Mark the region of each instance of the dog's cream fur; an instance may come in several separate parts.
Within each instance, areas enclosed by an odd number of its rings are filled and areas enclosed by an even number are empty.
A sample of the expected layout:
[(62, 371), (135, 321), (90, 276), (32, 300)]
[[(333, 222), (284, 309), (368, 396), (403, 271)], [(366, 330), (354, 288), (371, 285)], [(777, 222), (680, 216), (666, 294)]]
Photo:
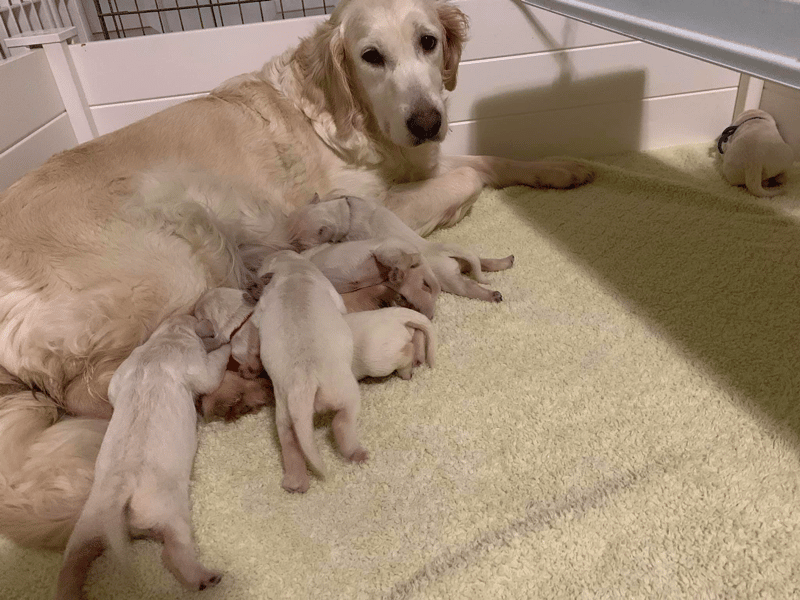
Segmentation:
[[(0, 457), (0, 532), (28, 545), (62, 546), (88, 492), (101, 422), (77, 421), (56, 425), (59, 405), (72, 414), (108, 419), (107, 387), (114, 370), (168, 315), (188, 312), (207, 288), (244, 285), (242, 266), (257, 264), (268, 251), (287, 246), (281, 218), (314, 196), (346, 193), (378, 199), (422, 235), (462, 219), (484, 186), (524, 185), (567, 188), (590, 181), (592, 172), (575, 162), (524, 162), (484, 156), (444, 157), (438, 143), (448, 130), (445, 93), (456, 86), (457, 68), (467, 31), (467, 19), (456, 6), (441, 0), (343, 0), (313, 34), (256, 72), (233, 78), (206, 96), (181, 103), (124, 128), (60, 154), (0, 193), (0, 366), (7, 370), (0, 406), (0, 443), (15, 447)], [(424, 142), (402, 126), (416, 120), (429, 122), (437, 110), (441, 127)], [(383, 66), (367, 62), (371, 49), (381, 52)], [(421, 34), (434, 37), (435, 47), (423, 50)], [(168, 201), (164, 208), (146, 198), (149, 193)]]
[[(431, 322), (427, 317), (415, 311), (400, 307), (391, 307), (377, 310), (347, 314), (345, 319), (353, 334), (354, 351), (352, 367), (356, 379), (367, 377), (384, 377), (396, 371), (402, 379), (411, 379), (413, 367), (425, 362), (432, 368), (435, 360), (436, 334)], [(414, 337), (417, 332), (421, 335), (421, 343), (415, 344)]]
[(346, 311), (342, 298), (322, 273), (307, 259), (292, 251), (282, 251), (269, 256), (258, 273), (269, 283), (263, 290), (251, 319), (258, 327), (260, 360), (273, 382), (276, 404), (276, 422), (283, 460), (284, 475), (282, 485), (288, 491), (305, 492), (310, 485), (305, 459), (320, 476), (324, 475), (324, 467), (313, 437), (313, 417), (315, 412), (330, 410), (336, 411), (331, 425), (340, 453), (350, 461), (361, 462), (367, 459), (367, 452), (359, 443), (356, 429), (360, 402), (360, 390), (351, 369), (353, 358), (353, 336), (343, 316)]
[(230, 347), (224, 346), (208, 354), (197, 333), (199, 321), (194, 316), (184, 315), (169, 318), (158, 327), (147, 342), (133, 351), (113, 375), (109, 387), (109, 398), (115, 409), (97, 459), (95, 479), (88, 499), (68, 543), (55, 597), (61, 600), (80, 598), (91, 561), (108, 546), (122, 559), (131, 533), (144, 533), (164, 542), (163, 558), (165, 565), (185, 587), (196, 590), (217, 584), (222, 576), (198, 564), (192, 537), (189, 492), (190, 475), (197, 446), (195, 396), (210, 392), (220, 385), (230, 354)]
[(761, 197), (771, 197), (784, 193), (781, 187), (764, 187), (762, 182), (772, 180), (771, 183), (780, 184), (785, 183), (787, 171), (794, 161), (793, 150), (781, 137), (774, 119), (769, 113), (758, 109), (753, 109), (742, 112), (732, 123), (739, 126), (722, 147), (724, 153), (722, 157), (722, 169), (724, 177), (732, 185), (745, 186), (751, 194)]

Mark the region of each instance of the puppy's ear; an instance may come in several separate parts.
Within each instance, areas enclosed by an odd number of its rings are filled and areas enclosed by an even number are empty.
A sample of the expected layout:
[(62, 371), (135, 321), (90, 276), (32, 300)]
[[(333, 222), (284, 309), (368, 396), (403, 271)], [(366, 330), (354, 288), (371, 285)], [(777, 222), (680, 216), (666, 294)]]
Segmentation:
[(269, 284), (274, 274), (272, 271), (263, 275), (259, 278), (254, 279), (247, 287), (247, 292), (256, 303), (259, 300), (263, 293), (264, 288)]
[(444, 39), (442, 43), (443, 51), (443, 65), (442, 74), (445, 87), (449, 92), (456, 88), (458, 66), (460, 61), (463, 47), (468, 35), (468, 18), (460, 9), (446, 1), (442, 0), (437, 5), (438, 16), (444, 31)]
[(211, 321), (207, 319), (203, 319), (198, 321), (195, 325), (195, 333), (201, 338), (210, 338), (215, 336), (215, 332), (214, 327)]
[(388, 271), (387, 277), (388, 283), (395, 285), (401, 285), (405, 278), (406, 269), (396, 266), (392, 266)]

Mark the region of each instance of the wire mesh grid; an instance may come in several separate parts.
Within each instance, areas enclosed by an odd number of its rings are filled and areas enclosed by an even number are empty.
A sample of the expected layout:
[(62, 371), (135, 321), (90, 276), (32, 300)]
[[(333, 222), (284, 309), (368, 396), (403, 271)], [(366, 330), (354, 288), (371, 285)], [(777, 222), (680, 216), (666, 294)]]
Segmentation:
[(110, 39), (226, 26), (315, 15), (329, 14), (338, 0), (93, 0), (102, 33), (99, 37)]

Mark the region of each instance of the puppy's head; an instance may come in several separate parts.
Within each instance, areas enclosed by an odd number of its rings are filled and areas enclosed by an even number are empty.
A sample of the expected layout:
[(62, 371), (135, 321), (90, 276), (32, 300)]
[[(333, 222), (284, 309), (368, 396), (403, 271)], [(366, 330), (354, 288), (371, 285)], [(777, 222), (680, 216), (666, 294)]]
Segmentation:
[(346, 198), (339, 198), (322, 202), (316, 194), (309, 205), (298, 208), (288, 216), (288, 229), (292, 246), (299, 252), (328, 242), (338, 242), (348, 233), (350, 224), (350, 211)]
[(458, 65), (468, 29), (468, 20), (462, 11), (445, 0), (345, 0), (339, 4), (327, 22), (304, 44), (301, 59), (307, 73), (317, 80), (316, 88), (326, 90), (327, 102), (339, 127), (362, 128), (368, 125), (378, 129), (388, 140), (399, 146), (410, 147), (443, 140), (447, 130), (447, 120), (444, 91), (452, 91), (456, 85)]
[(750, 119), (758, 118), (763, 119), (771, 124), (775, 124), (774, 118), (768, 113), (759, 109), (749, 109), (739, 114), (734, 120), (732, 124), (737, 126)]
[(435, 304), (437, 297), (430, 285), (425, 281), (425, 270), (421, 264), (417, 264), (409, 269), (406, 273), (404, 279), (400, 285), (396, 286), (388, 281), (387, 284), (399, 293), (404, 301), (399, 304), (412, 309), (421, 313), (430, 319), (434, 317)]

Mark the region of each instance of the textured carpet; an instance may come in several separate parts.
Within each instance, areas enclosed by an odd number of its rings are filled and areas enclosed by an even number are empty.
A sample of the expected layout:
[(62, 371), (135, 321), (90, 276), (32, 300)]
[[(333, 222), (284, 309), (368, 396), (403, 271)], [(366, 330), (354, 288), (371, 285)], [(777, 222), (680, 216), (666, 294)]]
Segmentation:
[[(685, 147), (596, 161), (597, 182), (573, 191), (539, 191), (517, 188), (485, 193), (469, 216), (454, 229), (435, 233), (434, 239), (471, 244), (488, 256), (517, 255), (514, 269), (489, 276), (506, 300), (498, 305), (449, 296), (440, 299), (435, 320), (440, 339), (437, 367), (418, 370), (410, 383), (396, 379), (363, 385), (362, 438), (372, 457), (363, 467), (346, 464), (336, 455), (325, 423), (317, 429), (318, 442), (331, 474), (304, 495), (289, 495), (280, 488), (281, 471), (272, 408), (234, 423), (203, 425), (193, 488), (194, 518), (201, 555), (207, 566), (226, 571), (220, 587), (197, 594), (185, 593), (160, 566), (156, 543), (135, 542), (134, 578), (125, 578), (105, 556), (94, 564), (88, 588), (88, 598), (127, 600), (197, 598), (213, 599), (654, 598), (800, 598), (800, 309), (800, 168), (793, 171), (788, 197), (762, 202), (723, 182), (706, 147)], [(51, 595), (61, 556), (0, 543), (0, 599), (46, 598)]]

